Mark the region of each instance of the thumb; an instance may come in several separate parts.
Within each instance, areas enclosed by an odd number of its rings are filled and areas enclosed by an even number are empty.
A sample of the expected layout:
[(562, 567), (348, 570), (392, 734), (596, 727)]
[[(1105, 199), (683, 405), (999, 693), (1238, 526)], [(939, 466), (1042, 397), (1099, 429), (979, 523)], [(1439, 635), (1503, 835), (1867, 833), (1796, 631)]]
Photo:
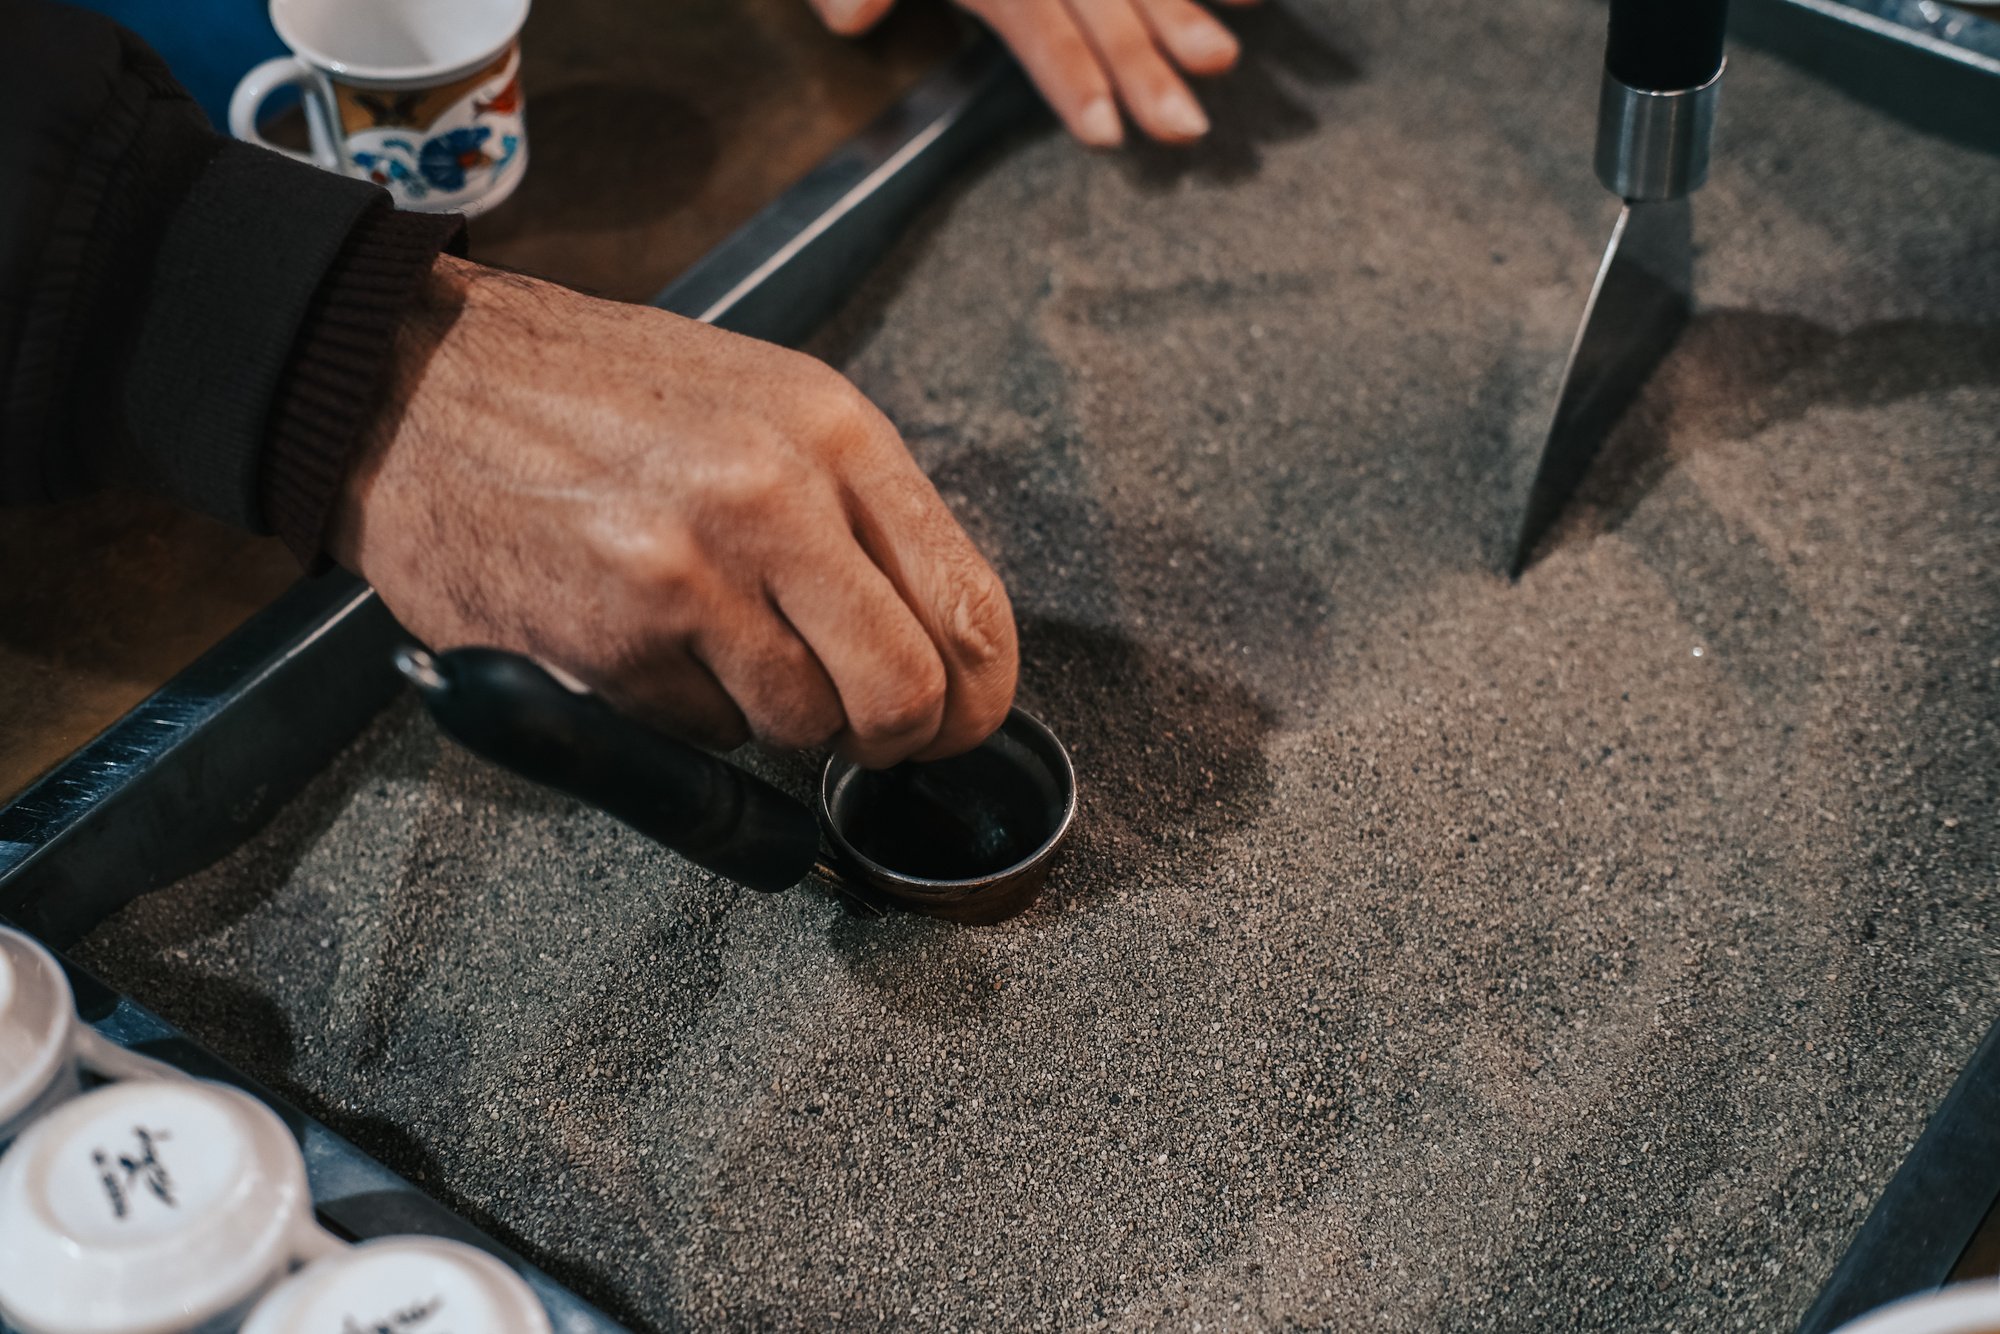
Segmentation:
[(867, 31), (878, 23), (892, 7), (894, 0), (809, 0), (827, 27), (834, 32), (846, 36), (858, 35)]

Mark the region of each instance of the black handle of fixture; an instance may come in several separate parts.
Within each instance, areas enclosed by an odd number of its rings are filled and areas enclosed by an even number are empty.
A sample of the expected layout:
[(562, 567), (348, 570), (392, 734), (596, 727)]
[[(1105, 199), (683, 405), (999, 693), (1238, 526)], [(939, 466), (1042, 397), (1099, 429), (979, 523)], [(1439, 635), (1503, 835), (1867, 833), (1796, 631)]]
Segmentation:
[(1611, 0), (1605, 65), (1610, 74), (1629, 87), (1643, 91), (1666, 92), (1693, 89), (1708, 83), (1722, 69), (1728, 0)]
[(811, 808), (749, 772), (616, 713), (598, 697), (570, 689), (530, 658), (497, 649), (463, 648), (435, 654), (406, 649), (397, 659), (444, 731), (472, 751), (516, 773), (601, 809), (700, 866), (752, 889), (771, 892), (787, 889), (809, 875), (819, 855), (819, 825)]

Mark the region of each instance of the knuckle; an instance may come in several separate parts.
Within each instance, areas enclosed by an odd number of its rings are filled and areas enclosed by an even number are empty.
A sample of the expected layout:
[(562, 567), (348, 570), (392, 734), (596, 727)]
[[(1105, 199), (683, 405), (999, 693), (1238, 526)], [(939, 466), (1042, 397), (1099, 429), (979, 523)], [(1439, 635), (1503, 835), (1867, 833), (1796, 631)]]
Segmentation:
[(885, 437), (893, 437), (896, 433), (876, 406), (846, 378), (828, 367), (820, 387), (813, 399), (813, 433), (837, 454), (879, 445)]
[(837, 414), (852, 410), (866, 400), (858, 389), (845, 375), (828, 363), (804, 353), (793, 353), (797, 371), (797, 385), (802, 394), (801, 401), (818, 413)]
[(762, 451), (747, 453), (716, 478), (714, 488), (715, 497), (732, 516), (762, 518), (780, 517), (786, 509), (786, 499), (793, 486), (795, 474), (777, 459)]
[(781, 674), (782, 682), (778, 693), (768, 700), (755, 721), (755, 730), (760, 740), (784, 749), (804, 749), (823, 746), (841, 731), (845, 721), (837, 699), (823, 680), (818, 668), (810, 663), (801, 662)]
[(695, 586), (704, 568), (700, 553), (688, 534), (672, 528), (644, 527), (600, 535), (599, 545), (614, 575), (624, 583), (654, 594), (684, 592)]
[(849, 720), (854, 734), (865, 742), (899, 739), (934, 733), (942, 717), (946, 690), (945, 675), (941, 665), (933, 659), (929, 663), (898, 674), (895, 685), (883, 691), (861, 708)]
[(1016, 634), (1010, 601), (1001, 580), (982, 564), (963, 580), (945, 626), (949, 650), (954, 660), (970, 673), (980, 675), (1002, 668), (1011, 676), (1017, 659)]

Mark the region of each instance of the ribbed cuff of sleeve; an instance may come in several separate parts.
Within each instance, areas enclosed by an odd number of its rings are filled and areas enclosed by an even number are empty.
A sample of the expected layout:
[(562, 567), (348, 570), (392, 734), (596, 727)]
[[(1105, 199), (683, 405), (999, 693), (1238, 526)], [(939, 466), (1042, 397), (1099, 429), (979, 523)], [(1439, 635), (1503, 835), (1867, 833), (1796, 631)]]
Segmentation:
[(327, 565), (322, 547), (326, 526), (358, 440), (380, 406), (397, 326), (441, 250), (462, 250), (463, 219), (454, 214), (421, 214), (392, 209), (386, 202), (360, 216), (314, 295), (274, 395), (257, 482), (261, 519), (311, 571)]

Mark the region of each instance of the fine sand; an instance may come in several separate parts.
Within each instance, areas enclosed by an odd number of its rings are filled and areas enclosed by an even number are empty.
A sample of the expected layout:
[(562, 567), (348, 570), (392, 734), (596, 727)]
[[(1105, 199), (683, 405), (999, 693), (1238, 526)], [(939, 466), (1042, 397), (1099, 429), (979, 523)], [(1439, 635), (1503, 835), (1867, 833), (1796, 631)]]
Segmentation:
[(1074, 846), (1036, 911), (998, 928), (852, 920), (817, 890), (760, 898), (693, 871), (617, 826), (451, 750), (407, 701), (386, 715), (261, 838), (218, 867), (133, 906), (88, 939), (79, 956), (640, 1328), (1780, 1329), (1799, 1318), (1994, 1013), (2000, 627), (2000, 168), (1868, 112), (1755, 50), (1733, 55), (1711, 183), (1698, 199), (1700, 312), (1539, 561), (1517, 586), (1493, 573), (1560, 358), (1615, 210), (1588, 171), (1603, 9), (1585, 1), (1336, 3), (1245, 18), (1247, 66), (1212, 93), (1216, 141), (1195, 153), (1089, 154), (1043, 132), (997, 153), (931, 212), (817, 346), (882, 404), (1012, 586), (1023, 631), (1024, 695), (1073, 745), (1085, 804)]

